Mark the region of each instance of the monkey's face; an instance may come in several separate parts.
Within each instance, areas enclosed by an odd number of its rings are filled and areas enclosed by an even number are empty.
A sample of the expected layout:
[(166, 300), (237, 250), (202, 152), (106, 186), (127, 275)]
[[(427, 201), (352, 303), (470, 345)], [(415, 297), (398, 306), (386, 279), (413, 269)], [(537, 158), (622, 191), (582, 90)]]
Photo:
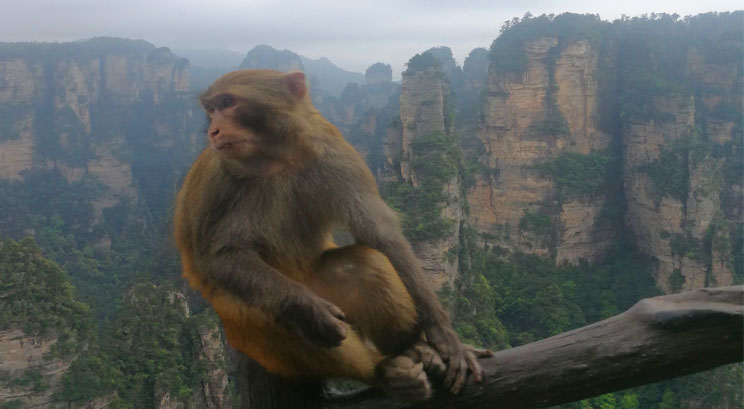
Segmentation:
[(312, 144), (306, 135), (313, 133), (308, 131), (307, 115), (312, 106), (308, 98), (304, 74), (300, 72), (286, 73), (268, 70), (240, 70), (225, 75), (215, 81), (200, 98), (210, 123), (207, 132), (211, 148), (218, 153), (219, 157), (240, 165), (244, 172), (273, 172), (290, 167), (295, 168), (314, 156)]
[(223, 93), (203, 101), (209, 120), (209, 126), (207, 132), (211, 148), (228, 158), (247, 158), (257, 151), (260, 140), (254, 127), (246, 126), (245, 121), (256, 122), (250, 118), (256, 115), (248, 111), (248, 102), (231, 94)]

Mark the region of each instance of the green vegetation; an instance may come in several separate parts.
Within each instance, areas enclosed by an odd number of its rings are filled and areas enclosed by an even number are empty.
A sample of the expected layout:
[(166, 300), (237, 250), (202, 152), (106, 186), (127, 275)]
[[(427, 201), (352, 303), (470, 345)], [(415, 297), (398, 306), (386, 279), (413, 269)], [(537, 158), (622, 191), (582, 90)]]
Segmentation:
[(406, 237), (411, 240), (415, 241), (434, 240), (443, 238), (451, 232), (453, 227), (453, 222), (442, 217), (440, 204), (446, 199), (442, 191), (442, 185), (424, 185), (415, 187), (405, 182), (389, 182), (381, 185), (381, 193), (390, 206), (401, 213), (403, 230)]
[[(535, 122), (530, 125), (530, 130), (534, 133), (541, 135), (569, 135), (570, 131), (565, 118), (554, 103), (547, 104), (547, 108), (543, 114), (541, 119)], [(546, 99), (554, 100), (554, 96), (546, 95)]]
[(684, 203), (687, 199), (689, 188), (689, 166), (688, 161), (689, 143), (684, 140), (675, 140), (667, 147), (663, 148), (658, 159), (643, 166), (639, 169), (646, 173), (654, 184), (654, 191), (657, 195), (657, 200), (660, 200), (663, 196), (668, 196)]
[(538, 165), (538, 169), (543, 175), (551, 177), (555, 183), (559, 198), (563, 202), (572, 199), (584, 197), (599, 197), (607, 191), (607, 183), (608, 167), (612, 161), (609, 153), (599, 152), (594, 152), (586, 155), (573, 152), (565, 152), (553, 160)]
[(74, 360), (62, 379), (62, 389), (54, 396), (55, 400), (64, 402), (69, 404), (82, 405), (98, 397), (103, 396), (114, 391), (117, 386), (121, 381), (123, 374), (112, 366), (111, 358), (100, 351), (91, 351)]
[(407, 68), (402, 74), (404, 76), (412, 75), (416, 72), (420, 71), (424, 71), (429, 68), (440, 68), (440, 63), (433, 54), (428, 52), (425, 52), (421, 54), (417, 54), (409, 60), (410, 61), (406, 64)]
[(20, 132), (24, 117), (29, 115), (33, 110), (30, 104), (24, 103), (19, 103), (15, 104), (4, 104), (0, 105), (0, 142), (17, 139), (21, 136)]
[(49, 389), (49, 385), (41, 372), (40, 368), (30, 368), (21, 373), (21, 374), (11, 381), (11, 385), (26, 389), (30, 389), (36, 392), (43, 392)]
[(522, 230), (534, 233), (539, 236), (545, 236), (550, 234), (552, 227), (552, 223), (550, 214), (543, 211), (531, 212), (525, 209), (523, 217), (520, 219), (519, 226)]
[(452, 137), (442, 132), (436, 132), (430, 134), (416, 137), (411, 144), (414, 159), (412, 159), (410, 164), (418, 179), (418, 186), (414, 186), (406, 182), (389, 182), (381, 185), (381, 193), (390, 206), (402, 213), (402, 222), (404, 233), (408, 238), (415, 241), (434, 240), (441, 239), (447, 236), (452, 230), (454, 222), (443, 218), (441, 214), (441, 205), (449, 200), (443, 190), (445, 185), (458, 175), (458, 165), (459, 151)]
[(568, 13), (557, 15), (542, 15), (535, 17), (528, 13), (521, 19), (516, 17), (504, 23), (501, 28), (501, 35), (492, 43), (490, 51), (492, 65), (492, 69), (505, 74), (518, 74), (524, 72), (527, 68), (526, 46), (529, 40), (551, 37), (557, 38), (560, 47), (581, 39), (589, 40), (596, 48), (603, 40), (608, 23), (601, 21), (598, 16), (589, 14), (583, 15)]
[(555, 266), (552, 261), (537, 256), (516, 253), (507, 259), (496, 249), (488, 250), (477, 248), (474, 231), (465, 227), (461, 240), (464, 246), (461, 255), (463, 297), (459, 299), (456, 305), (458, 328), (461, 334), (474, 342), (492, 347), (516, 346), (553, 335), (612, 316), (627, 309), (637, 300), (658, 294), (652, 276), (653, 260), (627, 246), (618, 244), (613, 246), (604, 260), (593, 267), (586, 262), (575, 266)]
[[(73, 294), (73, 288), (66, 273), (54, 262), (41, 257), (41, 252), (33, 240), (29, 238), (21, 241), (0, 240), (0, 329), (20, 328), (28, 335), (42, 337), (58, 337), (53, 350), (55, 355), (66, 356), (73, 353), (83, 346), (82, 341), (91, 335), (91, 322), (88, 306), (76, 300)], [(27, 377), (22, 377), (18, 381), (37, 384), (30, 372)]]
[[(30, 63), (45, 64), (67, 59), (73, 59), (84, 62), (105, 56), (113, 53), (131, 58), (141, 58), (151, 53), (160, 54), (162, 50), (143, 40), (133, 40), (109, 37), (99, 37), (84, 41), (59, 43), (6, 43), (0, 42), (0, 59), (5, 60), (20, 58)], [(174, 55), (173, 59), (179, 64), (185, 64), (186, 60), (182, 59), (176, 60)]]
[(13, 399), (0, 404), (0, 409), (22, 409), (23, 407), (23, 401), (19, 399)]

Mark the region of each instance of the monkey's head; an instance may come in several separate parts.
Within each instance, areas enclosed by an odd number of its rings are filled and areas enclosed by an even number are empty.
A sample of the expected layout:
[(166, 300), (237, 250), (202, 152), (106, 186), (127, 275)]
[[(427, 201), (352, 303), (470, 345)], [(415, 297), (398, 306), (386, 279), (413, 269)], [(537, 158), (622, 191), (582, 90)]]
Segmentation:
[(239, 70), (220, 77), (199, 97), (208, 117), (209, 125), (207, 132), (211, 148), (226, 162), (240, 167), (242, 172), (264, 172), (271, 173), (295, 166), (314, 156), (314, 152), (310, 138), (308, 119), (315, 110), (308, 97), (305, 76), (302, 72), (283, 73), (270, 70)]

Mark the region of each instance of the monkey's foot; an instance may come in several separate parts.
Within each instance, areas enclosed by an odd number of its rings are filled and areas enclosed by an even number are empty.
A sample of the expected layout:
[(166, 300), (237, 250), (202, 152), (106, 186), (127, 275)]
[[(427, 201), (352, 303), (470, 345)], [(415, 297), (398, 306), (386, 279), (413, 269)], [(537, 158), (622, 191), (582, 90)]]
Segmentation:
[(412, 359), (407, 356), (401, 355), (387, 358), (380, 362), (375, 369), (375, 374), (381, 387), (388, 395), (407, 402), (423, 401), (431, 396), (431, 388), (422, 362), (417, 363)]
[(416, 363), (422, 363), (424, 371), (426, 372), (429, 377), (437, 379), (443, 378), (446, 372), (446, 366), (443, 362), (439, 354), (435, 349), (425, 342), (420, 341), (404, 351), (402, 355), (409, 357)]

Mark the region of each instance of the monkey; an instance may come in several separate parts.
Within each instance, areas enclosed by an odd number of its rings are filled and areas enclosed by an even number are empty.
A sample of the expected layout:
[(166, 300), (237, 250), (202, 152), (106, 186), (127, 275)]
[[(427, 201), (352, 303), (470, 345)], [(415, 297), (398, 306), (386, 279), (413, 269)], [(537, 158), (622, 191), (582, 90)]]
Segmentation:
[[(199, 98), (206, 114), (208, 144), (192, 165), (176, 198), (173, 226), (185, 279), (208, 300), (221, 319), (228, 343), (272, 372), (289, 377), (314, 378), (347, 378), (382, 387), (388, 393), (405, 400), (420, 400), (429, 397), (432, 390), (426, 373), (442, 379), (443, 386), (455, 394), (461, 390), (469, 372), (477, 382), (484, 376), (476, 358), (490, 354), (461, 343), (436, 295), (428, 286), (409, 242), (404, 238), (397, 214), (381, 199), (374, 177), (359, 153), (343, 137), (311, 104), (304, 73), (266, 70), (238, 70), (219, 77)], [(332, 230), (344, 227), (356, 242), (342, 248), (333, 243)]]

